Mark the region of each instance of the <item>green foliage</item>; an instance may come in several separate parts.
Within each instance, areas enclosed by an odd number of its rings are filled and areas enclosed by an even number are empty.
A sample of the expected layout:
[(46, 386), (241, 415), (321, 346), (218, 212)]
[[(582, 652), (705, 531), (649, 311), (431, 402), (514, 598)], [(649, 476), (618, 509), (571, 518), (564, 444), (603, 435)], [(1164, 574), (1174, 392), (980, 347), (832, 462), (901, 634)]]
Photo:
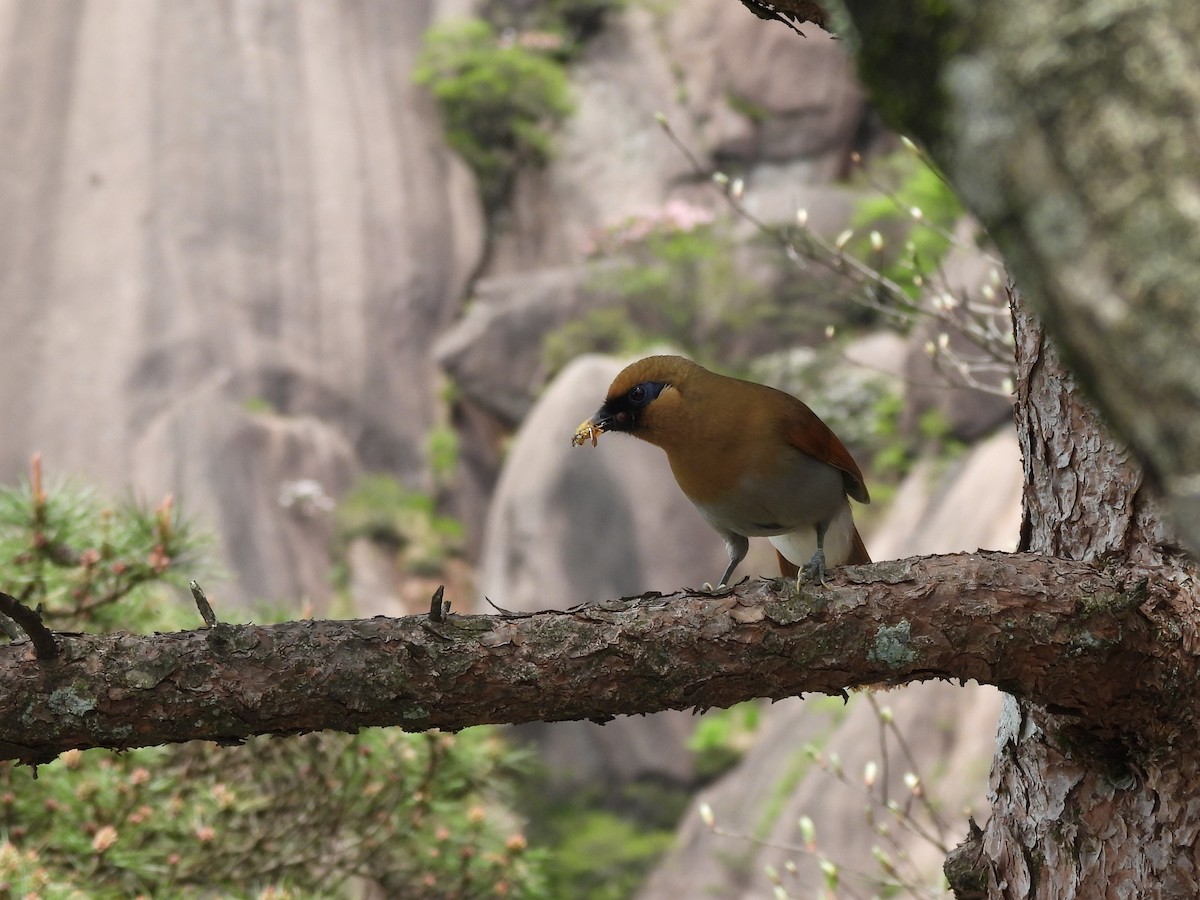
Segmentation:
[(580, 787), (557, 784), (551, 772), (535, 762), (524, 775), (518, 793), (520, 809), (528, 822), (530, 840), (534, 846), (553, 848), (542, 867), (548, 894), (554, 897), (623, 900), (634, 895), (646, 877), (674, 841), (675, 830), (690, 801), (690, 791), (681, 784), (650, 777), (614, 785)]
[(45, 489), (36, 461), (33, 479), (16, 487), (0, 487), (0, 573), (3, 589), (31, 607), (41, 606), (43, 617), (51, 627), (63, 630), (128, 628), (133, 620), (152, 628), (173, 628), (184, 622), (182, 605), (162, 604), (162, 593), (153, 587), (183, 582), (182, 569), (195, 570), (203, 542), (169, 496), (153, 509), (132, 501), (108, 503), (90, 488), (66, 481)]
[(550, 895), (558, 897), (585, 897), (591, 900), (625, 900), (633, 895), (654, 864), (671, 845), (674, 832), (663, 829), (647, 830), (614, 813), (598, 809), (583, 810), (563, 825), (567, 826), (555, 844)]
[(748, 701), (723, 710), (711, 710), (700, 719), (689, 741), (688, 747), (693, 753), (698, 778), (705, 782), (713, 780), (732, 768), (742, 757), (753, 741), (761, 719), (762, 705), (759, 701)]
[(603, 28), (607, 17), (625, 7), (625, 0), (541, 0), (531, 3), (526, 0), (485, 0), (479, 14), (499, 31), (510, 29), (529, 34), (554, 36), (558, 43), (550, 45), (558, 57), (567, 60), (576, 56), (583, 48), (588, 40), (597, 35)]
[(376, 542), (396, 547), (402, 565), (409, 571), (418, 574), (438, 574), (448, 558), (461, 552), (463, 529), (457, 520), (438, 513), (435, 500), (427, 494), (409, 489), (391, 475), (372, 473), (361, 477), (352, 489), (338, 504), (335, 513), (338, 540), (343, 546), (355, 537), (366, 537)]
[(897, 481), (910, 471), (915, 461), (922, 456), (935, 458), (944, 463), (959, 457), (965, 451), (966, 445), (952, 436), (952, 424), (944, 413), (936, 408), (927, 409), (917, 420), (915, 434), (908, 434), (901, 428), (901, 420), (904, 409), (904, 398), (898, 394), (888, 394), (881, 397), (870, 414), (875, 433), (870, 468), (884, 483)]
[(873, 456), (871, 466), (872, 470), (881, 477), (895, 480), (907, 473), (913, 458), (912, 442), (904, 435), (900, 427), (900, 422), (904, 407), (904, 397), (898, 393), (889, 393), (880, 398), (873, 411), (873, 418), (876, 424), (877, 448)]
[(474, 18), (436, 26), (427, 33), (414, 76), (417, 83), (429, 87), (441, 109), (447, 141), (476, 173), (485, 210), (493, 214), (506, 203), (518, 171), (525, 167), (545, 165), (552, 153), (551, 133), (573, 110), (567, 79), (562, 65), (540, 53), (513, 42), (499, 42), (490, 24)]
[(754, 123), (761, 123), (768, 119), (770, 114), (768, 109), (732, 89), (726, 89), (726, 102), (732, 110), (744, 116)]
[(610, 900), (623, 900), (633, 896), (650, 870), (672, 844), (675, 826), (688, 800), (684, 790), (633, 784), (625, 787), (620, 797), (589, 795), (585, 792), (547, 800), (549, 792), (534, 779), (521, 791), (530, 823), (531, 838), (536, 845), (553, 847), (553, 853), (545, 859), (544, 871), (548, 896)]
[(459, 443), (457, 431), (447, 425), (440, 425), (432, 428), (426, 436), (426, 457), (432, 478), (439, 487), (446, 487), (452, 483), (458, 462), (459, 454)]
[(584, 352), (637, 353), (661, 342), (680, 349), (703, 363), (720, 365), (743, 356), (734, 349), (772, 315), (772, 305), (766, 292), (741, 269), (734, 236), (705, 210), (675, 201), (655, 213), (633, 218), (603, 234), (594, 250), (591, 289), (608, 298), (608, 303), (548, 335), (543, 344), (543, 359), (549, 371), (558, 371), (567, 361)]
[[(944, 178), (912, 151), (904, 149), (874, 163), (873, 167), (886, 181), (896, 186), (888, 193), (869, 192), (859, 202), (851, 223), (855, 231), (877, 230), (903, 242), (903, 252), (880, 261), (865, 237), (853, 242), (850, 249), (854, 254), (876, 266), (881, 273), (903, 287), (914, 300), (921, 294), (922, 286), (936, 270), (950, 248), (950, 242), (945, 234), (965, 214), (961, 203)], [(913, 218), (912, 209), (920, 210), (920, 222)]]
[[(33, 772), (10, 762), (0, 762), (0, 895), (56, 898), (186, 897), (329, 897), (345, 890), (351, 877), (376, 881), (387, 895), (416, 898), (545, 897), (540, 874), (544, 854), (531, 850), (508, 806), (512, 778), (526, 764), (488, 728), (453, 735), (372, 730), (354, 735), (326, 733), (283, 739), (256, 739), (233, 749), (201, 743), (126, 752), (70, 751)], [(169, 499), (152, 509), (133, 503), (107, 505), (90, 489), (66, 483), (45, 491), (37, 464), (30, 485), (0, 491), (0, 585), (32, 604), (44, 604), (43, 615), (58, 628), (160, 630), (198, 622), (186, 604), (170, 603), (163, 588), (194, 573), (199, 553), (196, 535)]]
[(0, 847), (0, 862), (14, 860), (1, 878), (34, 884), (38, 868), (62, 885), (83, 885), (87, 897), (194, 896), (252, 897), (269, 888), (297, 897), (334, 896), (352, 876), (377, 880), (388, 896), (423, 898), (496, 896), (495, 885), (504, 883), (513, 897), (540, 897), (537, 872), (541, 862), (497, 803), (496, 788), (505, 784), (513, 757), (490, 729), (473, 729), (458, 735), (432, 733), (413, 735), (372, 729), (359, 735), (321, 734), (285, 739), (257, 739), (238, 749), (196, 743), (180, 748), (154, 748), (118, 755), (104, 751), (70, 752), (39, 770), (39, 780), (10, 764), (0, 765), (0, 827), (10, 843)]
[(647, 347), (653, 340), (633, 320), (626, 304), (590, 309), (581, 317), (566, 323), (543, 338), (542, 359), (549, 372), (556, 372), (577, 356), (589, 352), (617, 355), (630, 355)]
[(269, 400), (263, 397), (251, 396), (243, 399), (240, 405), (242, 410), (247, 413), (253, 415), (271, 415), (279, 412)]

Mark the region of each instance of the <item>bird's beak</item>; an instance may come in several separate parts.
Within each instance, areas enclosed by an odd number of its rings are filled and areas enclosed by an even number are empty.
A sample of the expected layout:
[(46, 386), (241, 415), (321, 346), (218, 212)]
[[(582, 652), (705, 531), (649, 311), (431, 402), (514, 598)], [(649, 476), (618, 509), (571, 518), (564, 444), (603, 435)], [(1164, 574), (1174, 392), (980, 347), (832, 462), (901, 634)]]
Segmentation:
[(608, 430), (612, 423), (613, 418), (603, 406), (594, 416), (580, 424), (573, 437), (571, 446), (581, 446), (590, 439), (593, 447), (597, 446), (599, 435)]

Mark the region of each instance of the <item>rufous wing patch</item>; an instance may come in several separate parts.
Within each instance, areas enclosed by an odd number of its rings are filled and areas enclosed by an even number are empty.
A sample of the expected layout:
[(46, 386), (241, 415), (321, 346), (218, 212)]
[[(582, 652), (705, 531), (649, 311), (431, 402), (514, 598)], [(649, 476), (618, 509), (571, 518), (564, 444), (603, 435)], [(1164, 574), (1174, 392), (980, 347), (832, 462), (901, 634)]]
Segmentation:
[(797, 400), (786, 421), (785, 437), (788, 442), (802, 452), (843, 472), (847, 495), (860, 502), (869, 504), (870, 500), (861, 471), (852, 456), (834, 433), (812, 410)]

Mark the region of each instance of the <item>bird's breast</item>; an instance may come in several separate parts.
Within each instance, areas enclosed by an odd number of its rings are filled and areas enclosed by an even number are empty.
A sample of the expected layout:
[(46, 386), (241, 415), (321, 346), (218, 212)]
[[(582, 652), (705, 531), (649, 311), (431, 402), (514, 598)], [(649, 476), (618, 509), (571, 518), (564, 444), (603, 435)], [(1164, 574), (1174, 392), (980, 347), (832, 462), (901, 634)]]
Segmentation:
[(681, 487), (713, 527), (722, 532), (731, 532), (749, 537), (777, 535), (831, 520), (846, 503), (842, 474), (839, 470), (797, 451), (790, 450), (776, 466), (747, 467), (740, 475), (705, 481), (691, 489), (675, 472)]

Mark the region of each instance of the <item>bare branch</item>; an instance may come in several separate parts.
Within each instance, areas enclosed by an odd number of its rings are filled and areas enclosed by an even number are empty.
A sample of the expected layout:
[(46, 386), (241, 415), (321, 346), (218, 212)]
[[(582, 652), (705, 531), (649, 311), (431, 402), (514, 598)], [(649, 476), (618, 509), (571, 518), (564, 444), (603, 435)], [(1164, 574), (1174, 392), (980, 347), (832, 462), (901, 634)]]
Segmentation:
[(18, 625), (29, 637), (35, 649), (37, 659), (43, 661), (51, 660), (57, 657), (59, 649), (53, 634), (44, 624), (38, 612), (26, 606), (14, 597), (4, 592), (0, 592), (0, 613)]
[[(1113, 731), (1144, 730), (1161, 721), (1168, 687), (1194, 677), (1193, 638), (1181, 611), (1192, 599), (1185, 587), (1155, 580), (1157, 570), (1103, 569), (1087, 564), (1026, 554), (978, 553), (905, 560), (840, 570), (828, 588), (815, 587), (797, 596), (784, 581), (753, 581), (724, 596), (690, 593), (627, 599), (519, 617), (449, 616), (434, 628), (426, 616), (345, 621), (306, 621), (267, 626), (218, 624), (203, 630), (163, 635), (59, 635), (62, 659), (53, 666), (30, 665), (30, 651), (14, 644), (0, 653), (0, 757), (42, 762), (71, 747), (125, 748), (197, 739), (237, 741), (254, 734), (397, 725), (408, 730), (544, 720), (600, 719), (666, 709), (722, 707), (753, 697), (783, 698), (804, 693), (842, 694), (848, 688), (941, 678), (986, 682)], [(1193, 717), (1200, 700), (1190, 693), (1169, 712), (1174, 717)], [(1138, 674), (1136, 678), (1112, 679), (1113, 666)]]
[(190, 580), (189, 587), (197, 608), (204, 622), (206, 627), (213, 627), (217, 622), (217, 618), (205, 593), (202, 588), (196, 580)]

